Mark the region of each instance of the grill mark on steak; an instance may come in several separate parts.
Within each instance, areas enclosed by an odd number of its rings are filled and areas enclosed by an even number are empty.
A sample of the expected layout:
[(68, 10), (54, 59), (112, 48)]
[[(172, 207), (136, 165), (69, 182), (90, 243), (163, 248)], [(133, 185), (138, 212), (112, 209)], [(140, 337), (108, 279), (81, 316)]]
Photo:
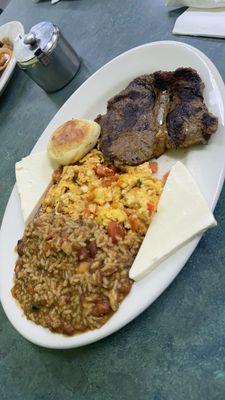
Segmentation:
[(117, 165), (123, 164), (136, 165), (161, 155), (168, 149), (188, 147), (194, 144), (207, 144), (210, 136), (218, 129), (218, 119), (208, 112), (203, 96), (204, 84), (196, 71), (190, 68), (180, 68), (173, 72), (158, 71), (153, 74), (143, 75), (133, 80), (125, 89), (108, 101), (107, 113), (96, 118), (101, 127), (100, 147), (105, 155)]

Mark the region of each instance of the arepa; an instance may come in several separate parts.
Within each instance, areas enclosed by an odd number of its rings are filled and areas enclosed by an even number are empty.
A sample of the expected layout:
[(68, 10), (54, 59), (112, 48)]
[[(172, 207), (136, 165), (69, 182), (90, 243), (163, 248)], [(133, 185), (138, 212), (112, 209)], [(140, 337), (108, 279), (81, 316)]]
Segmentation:
[(96, 144), (100, 134), (101, 129), (98, 123), (90, 120), (80, 119), (73, 119), (66, 122), (57, 128), (52, 135), (48, 145), (48, 154), (51, 160), (56, 162), (62, 165), (67, 165), (72, 164), (79, 160), (89, 152)]

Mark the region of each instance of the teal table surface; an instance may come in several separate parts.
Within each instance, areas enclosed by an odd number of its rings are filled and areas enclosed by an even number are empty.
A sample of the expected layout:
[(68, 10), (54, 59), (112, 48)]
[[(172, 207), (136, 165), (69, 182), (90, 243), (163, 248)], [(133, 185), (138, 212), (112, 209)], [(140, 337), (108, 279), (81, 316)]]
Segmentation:
[[(155, 303), (133, 322), (115, 334), (101, 341), (83, 348), (62, 351), (52, 350), (36, 347), (20, 336), (10, 324), (0, 305), (0, 400), (138, 400), (225, 400), (225, 247), (224, 243), (225, 221), (224, 189), (215, 211), (218, 227), (204, 235), (198, 247), (178, 277)], [(20, 20), (27, 30), (34, 24), (42, 20), (49, 20), (59, 25), (82, 58), (82, 66), (74, 80), (62, 90), (53, 94), (47, 94), (17, 68), (6, 90), (0, 99), (0, 220), (15, 182), (14, 165), (22, 156), (27, 155), (48, 123), (67, 98), (94, 72), (112, 58), (137, 45), (158, 40), (178, 40), (196, 46), (213, 60), (221, 74), (225, 79), (225, 42), (221, 39), (182, 37), (175, 37), (170, 33), (180, 10), (169, 12), (161, 0), (102, 0), (62, 1), (53, 7), (48, 0), (36, 4), (29, 0), (12, 0), (0, 18), (0, 24), (13, 20)]]

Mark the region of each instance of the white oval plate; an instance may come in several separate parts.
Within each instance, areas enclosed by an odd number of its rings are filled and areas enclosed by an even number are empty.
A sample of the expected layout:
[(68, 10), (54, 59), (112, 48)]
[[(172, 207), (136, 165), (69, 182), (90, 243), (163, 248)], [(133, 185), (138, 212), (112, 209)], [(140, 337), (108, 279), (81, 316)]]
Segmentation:
[[(12, 21), (0, 26), (0, 40), (5, 37), (7, 37), (13, 42), (16, 37), (20, 34), (24, 34), (24, 28), (22, 24), (18, 21)], [(8, 65), (0, 77), (0, 95), (1, 95), (7, 84), (13, 72), (16, 65), (16, 60), (14, 56), (15, 55), (13, 55)]]
[[(218, 131), (212, 138), (208, 146), (192, 148), (186, 151), (165, 154), (159, 158), (160, 174), (169, 169), (178, 158), (186, 164), (198, 183), (211, 208), (214, 209), (220, 193), (224, 179), (225, 171), (225, 136), (223, 127), (225, 114), (225, 90), (223, 82), (217, 70), (210, 60), (202, 53), (193, 47), (179, 42), (167, 41), (147, 44), (130, 50), (116, 58), (104, 66), (85, 82), (67, 101), (57, 113), (41, 136), (34, 148), (33, 152), (45, 150), (51, 133), (58, 125), (73, 117), (93, 118), (99, 113), (105, 112), (107, 100), (128, 84), (133, 78), (144, 73), (149, 73), (160, 69), (165, 70), (172, 70), (181, 66), (189, 66), (196, 69), (205, 83), (205, 99), (209, 109), (219, 117), (220, 126)], [(115, 314), (102, 328), (69, 338), (59, 334), (54, 334), (26, 319), (12, 297), (10, 291), (13, 285), (14, 266), (16, 255), (13, 249), (18, 239), (22, 236), (24, 227), (20, 207), (19, 198), (15, 187), (14, 187), (5, 212), (0, 235), (0, 251), (1, 257), (0, 280), (0, 291), (2, 304), (7, 316), (15, 328), (26, 338), (36, 344), (50, 348), (71, 348), (85, 345), (101, 339), (121, 328), (132, 320), (148, 307), (168, 286), (174, 279), (183, 267), (195, 248), (200, 238), (194, 240), (165, 261), (147, 277), (134, 284), (130, 293)]]

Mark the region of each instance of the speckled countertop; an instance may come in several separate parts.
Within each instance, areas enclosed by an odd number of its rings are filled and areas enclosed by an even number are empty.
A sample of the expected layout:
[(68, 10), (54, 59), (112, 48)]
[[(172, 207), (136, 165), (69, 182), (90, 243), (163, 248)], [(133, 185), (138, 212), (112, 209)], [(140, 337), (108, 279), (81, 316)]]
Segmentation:
[[(225, 400), (225, 247), (224, 243), (225, 221), (225, 190), (223, 190), (215, 212), (219, 225), (204, 236), (195, 252), (175, 281), (153, 305), (133, 322), (115, 334), (99, 342), (80, 349), (61, 351), (48, 350), (34, 346), (21, 337), (10, 324), (0, 305), (0, 400), (7, 400), (149, 400)], [(48, 0), (37, 4), (29, 0), (12, 0), (0, 18), (0, 24), (12, 20), (20, 20), (27, 29), (41, 20), (49, 20), (59, 25), (83, 59), (82, 66), (76, 78), (64, 89), (54, 94), (48, 95), (37, 86), (22, 72), (17, 69), (0, 101), (0, 220), (2, 219), (5, 207), (15, 180), (14, 165), (21, 157), (27, 155), (50, 120), (59, 108), (81, 83), (106, 62), (126, 50), (143, 43), (165, 39), (180, 40), (195, 46), (207, 54), (215, 63), (221, 74), (225, 79), (225, 43), (222, 39), (174, 37), (171, 32), (175, 20), (181, 11), (168, 11), (161, 0), (100, 0), (62, 1), (53, 7)]]

